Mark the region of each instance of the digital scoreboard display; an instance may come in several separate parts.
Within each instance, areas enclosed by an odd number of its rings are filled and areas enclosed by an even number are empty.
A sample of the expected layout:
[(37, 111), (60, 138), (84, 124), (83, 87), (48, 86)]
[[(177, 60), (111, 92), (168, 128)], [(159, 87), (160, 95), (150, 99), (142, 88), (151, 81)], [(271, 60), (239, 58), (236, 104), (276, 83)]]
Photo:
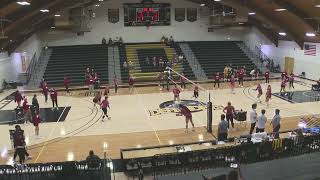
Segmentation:
[(124, 6), (124, 25), (127, 26), (166, 26), (170, 25), (171, 16), (170, 15), (170, 4), (166, 3), (153, 3), (153, 2), (149, 0), (145, 0), (140, 3), (125, 3)]

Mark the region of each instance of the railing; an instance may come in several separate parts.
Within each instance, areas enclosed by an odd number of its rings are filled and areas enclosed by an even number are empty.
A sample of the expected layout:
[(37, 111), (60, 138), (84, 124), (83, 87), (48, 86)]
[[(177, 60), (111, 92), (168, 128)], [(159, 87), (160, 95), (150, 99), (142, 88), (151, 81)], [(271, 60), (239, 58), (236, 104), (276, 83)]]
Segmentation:
[(75, 161), (67, 162), (50, 163), (42, 164), (38, 163), (36, 164), (20, 165), (12, 166), (8, 165), (4, 165), (0, 166), (0, 180), (63, 180), (86, 180), (90, 179), (99, 180), (111, 180), (112, 169), (110, 165), (111, 161), (105, 159), (100, 161), (87, 161), (73, 162)]
[(38, 59), (41, 57), (37, 58), (37, 53), (34, 53), (33, 57), (32, 58), (26, 71), (26, 84), (28, 84), (30, 80), (32, 75), (36, 68), (38, 60)]
[[(172, 149), (166, 153), (161, 148), (185, 146), (192, 146), (196, 143), (192, 143), (180, 145), (171, 145), (131, 149), (121, 150), (122, 159), (124, 152), (129, 152), (127, 157), (131, 157), (133, 151), (147, 151), (151, 149), (153, 153), (155, 149), (159, 149), (159, 152), (164, 152), (163, 154), (159, 154), (152, 156), (123, 159), (123, 167), (126, 174), (133, 177), (138, 177), (142, 174), (153, 174), (155, 180), (160, 176), (169, 175), (185, 174), (189, 172), (194, 172), (221, 167), (229, 167), (231, 163), (242, 164), (246, 164), (295, 156), (308, 153), (320, 152), (320, 134), (316, 135), (310, 135), (299, 138), (295, 137), (263, 141), (259, 143), (246, 142), (237, 138), (234, 140), (234, 144), (232, 143), (226, 146), (209, 146), (205, 149), (188, 151), (189, 152), (171, 152)], [(212, 142), (197, 142), (197, 144), (210, 143)], [(136, 153), (141, 156), (141, 152)]]

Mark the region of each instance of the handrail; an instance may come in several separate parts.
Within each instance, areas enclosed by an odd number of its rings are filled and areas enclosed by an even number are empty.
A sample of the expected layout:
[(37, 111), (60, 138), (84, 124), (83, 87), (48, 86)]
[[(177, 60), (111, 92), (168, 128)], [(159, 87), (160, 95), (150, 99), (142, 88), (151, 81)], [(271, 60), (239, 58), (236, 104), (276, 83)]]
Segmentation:
[(26, 71), (27, 79), (26, 78), (26, 83), (28, 83), (30, 79), (32, 74), (35, 69), (38, 59), (37, 57), (37, 53), (35, 52), (32, 58)]

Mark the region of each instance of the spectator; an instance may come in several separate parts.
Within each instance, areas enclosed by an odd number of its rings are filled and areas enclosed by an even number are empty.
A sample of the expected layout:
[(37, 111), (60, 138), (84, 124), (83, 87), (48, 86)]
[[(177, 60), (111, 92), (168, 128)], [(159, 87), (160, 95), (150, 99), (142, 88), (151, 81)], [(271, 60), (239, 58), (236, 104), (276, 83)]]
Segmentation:
[(123, 67), (125, 70), (126, 72), (128, 69), (128, 65), (127, 61), (124, 61), (123, 63)]
[(275, 139), (278, 139), (279, 138), (280, 122), (281, 118), (280, 115), (280, 111), (281, 110), (277, 109), (275, 110), (275, 114), (270, 124), (272, 124), (273, 128), (273, 135)]
[(109, 46), (112, 46), (113, 44), (112, 38), (109, 38), (108, 43)]
[(234, 108), (231, 104), (231, 102), (228, 102), (228, 105), (224, 108), (223, 112), (226, 113), (226, 118), (228, 122), (228, 129), (229, 127), (229, 122), (231, 121), (232, 128), (234, 128), (234, 126), (233, 117), (235, 113), (235, 109)]
[(223, 113), (221, 116), (221, 121), (218, 126), (218, 141), (223, 141), (227, 140), (228, 132), (228, 123), (225, 119), (225, 115)]
[(228, 177), (227, 179), (230, 180), (239, 180), (239, 172), (235, 170), (233, 170), (229, 172)]
[(256, 112), (257, 104), (252, 104), (252, 111), (250, 113), (250, 119), (251, 123), (250, 132), (248, 133), (252, 134), (256, 125), (257, 119), (257, 114)]
[(266, 115), (265, 117), (265, 112), (267, 112), (263, 109), (261, 110), (261, 114), (262, 115), (258, 116), (257, 121), (256, 133), (264, 132), (265, 131), (265, 127), (267, 120)]
[(123, 44), (123, 40), (121, 36), (119, 38), (119, 45), (122, 45)]
[(70, 93), (69, 89), (70, 81), (66, 75), (64, 78), (64, 86), (67, 93)]
[(106, 45), (107, 42), (105, 38), (103, 36), (102, 40), (101, 44), (102, 42), (102, 45)]
[(149, 65), (149, 63), (150, 61), (148, 56), (146, 56), (145, 61), (145, 63)]
[(89, 155), (86, 159), (88, 167), (90, 168), (88, 169), (92, 169), (99, 168), (101, 163), (101, 159), (96, 155), (94, 154), (93, 150), (90, 150)]
[(50, 93), (50, 96), (52, 101), (53, 109), (56, 108), (58, 109), (57, 97), (58, 97), (57, 91), (53, 88)]
[(38, 110), (37, 112), (36, 110), (35, 117), (34, 115), (32, 121), (35, 128), (35, 135), (38, 136), (39, 136), (39, 125), (41, 121), (40, 115)]

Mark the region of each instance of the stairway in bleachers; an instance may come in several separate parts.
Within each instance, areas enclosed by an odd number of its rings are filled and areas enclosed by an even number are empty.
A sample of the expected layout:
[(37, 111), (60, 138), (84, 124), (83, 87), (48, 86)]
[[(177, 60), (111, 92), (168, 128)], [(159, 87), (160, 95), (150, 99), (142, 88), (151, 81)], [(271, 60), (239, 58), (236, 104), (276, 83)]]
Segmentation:
[[(135, 78), (136, 81), (141, 81), (145, 82), (158, 80), (157, 79), (158, 73), (162, 71), (163, 72), (165, 68), (166, 67), (161, 67), (151, 65), (153, 64), (149, 64), (144, 60), (147, 56), (151, 59), (154, 57), (160, 57), (163, 59), (172, 60), (175, 54), (175, 49), (160, 43), (149, 43), (143, 44), (145, 43), (140, 43), (138, 44), (127, 44), (125, 45), (126, 51), (126, 57), (129, 63), (130, 68), (129, 73), (131, 75)], [(172, 68), (176, 71), (180, 73), (183, 72), (183, 66), (180, 62)]]
[(211, 78), (214, 73), (219, 72), (222, 74), (225, 66), (231, 63), (233, 67), (239, 67), (246, 66), (247, 73), (255, 67), (254, 63), (246, 55), (239, 47), (236, 42), (230, 41), (212, 41), (208, 42), (190, 42), (188, 43), (205, 73), (206, 73), (207, 77)]
[(51, 47), (53, 51), (44, 74), (44, 77), (47, 81), (50, 87), (59, 87), (63, 86), (64, 75), (67, 75), (71, 81), (71, 86), (75, 86), (84, 85), (85, 78), (84, 76), (85, 68), (88, 67), (93, 68), (98, 74), (102, 84), (107, 83), (108, 81), (108, 50), (107, 46), (103, 45), (80, 45), (76, 46), (67, 46)]
[[(124, 67), (123, 69), (123, 63), (125, 60), (126, 59), (127, 59), (125, 46), (120, 46), (118, 47), (119, 49), (119, 56), (120, 60), (121, 74), (121, 78), (122, 82), (128, 82), (129, 76), (128, 70), (127, 72), (125, 69)], [(120, 78), (119, 76), (118, 78)]]
[[(187, 60), (184, 60), (182, 64), (183, 66), (184, 71), (183, 69), (183, 71), (186, 77), (191, 80), (195, 80), (196, 79), (195, 75), (190, 66), (190, 65)], [(175, 49), (177, 56), (182, 55), (186, 58), (186, 56), (182, 51), (179, 45), (177, 43), (175, 46)]]

